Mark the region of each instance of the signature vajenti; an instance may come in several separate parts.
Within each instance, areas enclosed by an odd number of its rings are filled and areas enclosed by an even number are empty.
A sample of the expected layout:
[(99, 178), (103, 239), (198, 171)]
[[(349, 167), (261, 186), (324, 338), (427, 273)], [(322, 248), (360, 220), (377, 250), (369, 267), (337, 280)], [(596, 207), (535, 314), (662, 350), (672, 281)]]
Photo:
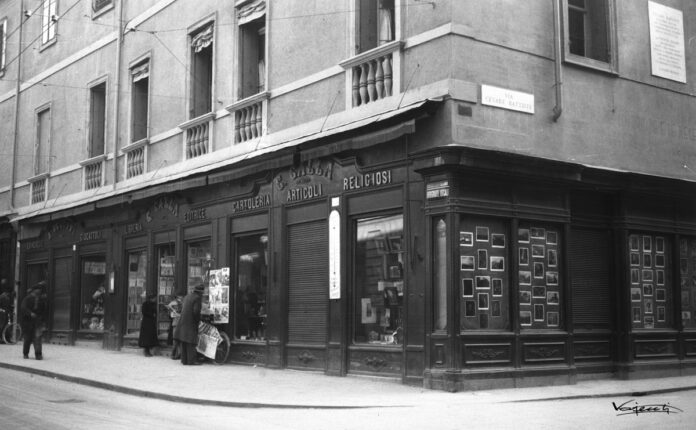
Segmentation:
[(684, 412), (681, 409), (668, 403), (652, 404), (644, 404), (642, 405), (632, 399), (630, 400), (618, 405), (613, 401), (612, 404), (618, 416), (627, 415), (638, 415), (648, 413), (659, 413), (674, 414)]

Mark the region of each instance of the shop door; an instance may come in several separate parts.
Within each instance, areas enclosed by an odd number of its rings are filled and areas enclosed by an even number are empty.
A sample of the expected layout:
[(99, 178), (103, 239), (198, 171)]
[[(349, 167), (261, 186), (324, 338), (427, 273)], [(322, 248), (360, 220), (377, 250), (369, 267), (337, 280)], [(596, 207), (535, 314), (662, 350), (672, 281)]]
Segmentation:
[(127, 279), (128, 285), (126, 337), (137, 337), (139, 333), (142, 318), (141, 309), (143, 301), (143, 296), (146, 290), (147, 255), (145, 250), (133, 250), (128, 252), (128, 268)]
[[(327, 321), (329, 273), (328, 266), (328, 226), (326, 221), (316, 221), (288, 226), (288, 307), (288, 346), (295, 345), (308, 347), (306, 351), (298, 351), (298, 355), (306, 357), (321, 357), (327, 341)], [(324, 368), (323, 359), (317, 358), (296, 363), (301, 367)], [(293, 366), (294, 362), (288, 358), (288, 365)], [(312, 346), (318, 346), (316, 351), (312, 350)], [(289, 350), (288, 354), (295, 354)]]
[(54, 259), (53, 291), (52, 314), (53, 312), (52, 331), (65, 331), (70, 330), (71, 304), (72, 266), (72, 257), (63, 257)]

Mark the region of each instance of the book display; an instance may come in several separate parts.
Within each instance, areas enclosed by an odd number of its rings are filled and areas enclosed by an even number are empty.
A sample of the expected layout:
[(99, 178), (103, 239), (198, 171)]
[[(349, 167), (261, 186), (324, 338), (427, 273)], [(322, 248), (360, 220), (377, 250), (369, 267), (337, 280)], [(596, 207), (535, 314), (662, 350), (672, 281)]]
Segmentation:
[(157, 247), (158, 262), (157, 277), (158, 308), (158, 336), (161, 338), (167, 338), (171, 321), (167, 305), (175, 298), (175, 265), (174, 244), (168, 244)]
[(560, 254), (561, 246), (559, 231), (552, 227), (533, 224), (529, 225), (521, 225), (518, 230), (517, 247), (519, 296), (520, 324), (521, 328), (546, 329), (557, 329), (562, 326), (560, 306), (561, 302), (561, 283), (560, 276), (561, 270), (559, 263), (562, 259)]
[(669, 327), (671, 319), (670, 305), (672, 292), (671, 283), (669, 250), (671, 245), (666, 237), (643, 234), (630, 234), (629, 239), (629, 260), (630, 272), (629, 276), (632, 324), (634, 328), (644, 328), (648, 329)]
[(508, 249), (509, 245), (507, 230), (504, 222), (481, 222), (464, 218), (460, 221), (459, 232), (459, 246), (460, 326), (461, 330), (480, 329), (509, 329), (509, 272)]
[(696, 238), (682, 238), (680, 241), (680, 273), (681, 317), (682, 323), (684, 328), (696, 328)]
[(139, 332), (142, 318), (141, 307), (146, 286), (146, 277), (147, 257), (145, 251), (137, 251), (135, 252), (130, 252), (128, 256), (128, 294), (127, 317), (127, 327), (126, 334), (134, 334)]
[(403, 266), (402, 217), (400, 216), (382, 217), (358, 221), (356, 256), (356, 287), (359, 300), (356, 304), (357, 322), (356, 326), (355, 341), (360, 343), (381, 344), (401, 344), (404, 284), (403, 275)]
[(80, 330), (99, 331), (104, 331), (104, 302), (106, 291), (105, 285), (106, 277), (106, 263), (104, 257), (87, 257), (82, 260), (82, 297), (80, 326)]

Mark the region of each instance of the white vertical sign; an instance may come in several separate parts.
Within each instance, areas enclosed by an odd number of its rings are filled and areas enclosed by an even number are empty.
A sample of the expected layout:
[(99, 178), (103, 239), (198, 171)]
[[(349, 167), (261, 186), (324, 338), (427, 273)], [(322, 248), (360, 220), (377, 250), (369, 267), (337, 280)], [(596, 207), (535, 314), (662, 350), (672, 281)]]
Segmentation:
[(331, 211), (329, 218), (329, 299), (341, 299), (341, 248), (340, 225), (340, 215), (337, 209)]
[(652, 75), (680, 82), (686, 83), (685, 51), (683, 17), (682, 11), (650, 1), (648, 1)]

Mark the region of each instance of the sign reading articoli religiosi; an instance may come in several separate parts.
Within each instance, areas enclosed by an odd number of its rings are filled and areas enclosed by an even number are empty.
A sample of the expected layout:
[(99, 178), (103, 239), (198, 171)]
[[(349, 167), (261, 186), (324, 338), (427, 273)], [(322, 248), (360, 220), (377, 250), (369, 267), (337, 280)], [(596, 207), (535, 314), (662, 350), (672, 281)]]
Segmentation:
[(394, 180), (392, 169), (377, 170), (363, 173), (355, 171), (358, 169), (353, 165), (342, 168), (335, 166), (332, 160), (308, 160), (298, 167), (291, 168), (287, 173), (278, 174), (275, 179), (275, 186), (280, 195), (280, 203), (291, 203), (314, 199), (346, 191), (353, 191), (384, 186), (392, 184)]

